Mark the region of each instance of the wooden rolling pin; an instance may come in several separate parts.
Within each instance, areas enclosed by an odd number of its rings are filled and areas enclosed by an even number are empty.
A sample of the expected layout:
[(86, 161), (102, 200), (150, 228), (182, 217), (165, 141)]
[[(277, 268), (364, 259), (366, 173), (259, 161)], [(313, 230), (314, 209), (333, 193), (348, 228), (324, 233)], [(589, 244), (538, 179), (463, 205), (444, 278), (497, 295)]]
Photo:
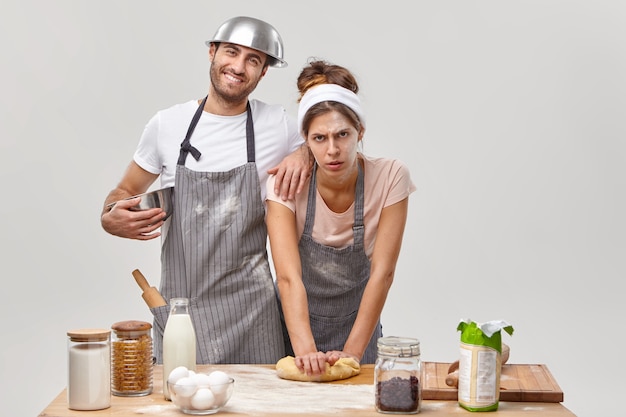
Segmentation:
[[(458, 388), (458, 377), (459, 361), (457, 360), (450, 365), (448, 370), (448, 374), (445, 381), (447, 386)], [(501, 364), (504, 365), (508, 361), (510, 354), (510, 350), (509, 346), (503, 343), (502, 345), (501, 360)]]
[(137, 283), (143, 291), (142, 296), (147, 305), (151, 308), (156, 307), (168, 305), (163, 297), (162, 297), (157, 288), (149, 286), (150, 285), (142, 273), (136, 268), (132, 273)]

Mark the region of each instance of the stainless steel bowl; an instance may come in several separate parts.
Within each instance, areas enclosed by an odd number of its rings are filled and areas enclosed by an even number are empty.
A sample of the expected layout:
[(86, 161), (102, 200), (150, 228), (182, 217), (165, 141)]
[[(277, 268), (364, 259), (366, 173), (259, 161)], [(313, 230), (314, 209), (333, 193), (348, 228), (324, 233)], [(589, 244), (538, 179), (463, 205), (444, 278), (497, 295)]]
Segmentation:
[[(123, 200), (134, 199), (132, 198), (141, 197), (140, 202), (129, 209), (138, 211), (155, 208), (162, 208), (166, 213), (166, 217), (162, 220), (166, 220), (173, 212), (173, 204), (172, 195), (174, 187), (168, 187), (161, 189), (129, 197)], [(115, 202), (108, 205), (107, 207), (111, 208), (115, 203)]]
[(211, 40), (206, 41), (207, 46), (214, 42), (222, 42), (233, 43), (255, 49), (268, 55), (271, 67), (285, 67), (289, 64), (283, 59), (284, 54), (283, 41), (277, 30), (269, 24), (261, 20), (250, 17), (240, 16), (232, 18), (225, 22), (219, 27)]

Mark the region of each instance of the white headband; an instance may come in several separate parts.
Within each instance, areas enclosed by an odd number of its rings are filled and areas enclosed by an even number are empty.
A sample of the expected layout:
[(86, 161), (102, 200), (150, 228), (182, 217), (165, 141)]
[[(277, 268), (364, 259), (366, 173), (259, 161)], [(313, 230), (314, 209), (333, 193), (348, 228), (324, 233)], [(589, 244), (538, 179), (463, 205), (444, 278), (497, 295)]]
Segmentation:
[(365, 127), (365, 120), (364, 113), (362, 109), (359, 97), (353, 92), (336, 84), (321, 84), (310, 89), (305, 93), (300, 102), (298, 112), (298, 128), (301, 133), (303, 128), (302, 123), (305, 115), (310, 108), (316, 104), (326, 101), (333, 101), (341, 103), (347, 106), (355, 112), (359, 118), (362, 126)]

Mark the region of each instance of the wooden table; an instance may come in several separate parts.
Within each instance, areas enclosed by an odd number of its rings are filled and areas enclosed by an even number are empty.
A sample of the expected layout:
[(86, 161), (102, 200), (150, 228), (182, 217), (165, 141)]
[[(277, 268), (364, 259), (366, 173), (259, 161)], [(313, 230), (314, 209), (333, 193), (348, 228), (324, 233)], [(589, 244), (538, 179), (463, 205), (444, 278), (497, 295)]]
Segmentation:
[[(213, 370), (223, 370), (235, 379), (235, 390), (228, 404), (216, 416), (298, 417), (328, 415), (336, 417), (382, 417), (374, 408), (373, 365), (364, 365), (360, 374), (349, 379), (330, 383), (308, 383), (283, 380), (277, 377), (273, 365), (199, 365), (197, 371), (208, 373)], [(94, 411), (75, 411), (67, 408), (67, 394), (65, 389), (38, 415), (42, 417), (83, 417), (100, 416), (135, 417), (139, 415), (164, 416), (185, 416), (171, 402), (164, 399), (162, 388), (162, 366), (156, 365), (154, 369), (154, 389), (151, 395), (139, 397), (111, 397), (111, 408)], [(576, 417), (560, 403), (552, 402), (501, 402), (498, 411), (488, 413), (489, 417)], [(456, 401), (422, 400), (420, 414), (445, 416), (452, 415), (477, 415), (461, 408)]]

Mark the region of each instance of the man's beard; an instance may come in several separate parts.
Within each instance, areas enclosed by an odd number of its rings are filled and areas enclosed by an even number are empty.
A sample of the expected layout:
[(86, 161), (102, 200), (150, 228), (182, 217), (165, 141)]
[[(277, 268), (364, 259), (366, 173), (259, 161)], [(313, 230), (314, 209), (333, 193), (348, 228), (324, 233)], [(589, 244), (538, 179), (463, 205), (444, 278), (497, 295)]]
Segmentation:
[(222, 75), (221, 70), (212, 64), (210, 68), (210, 77), (213, 88), (219, 99), (226, 103), (237, 104), (247, 100), (247, 98), (255, 89), (260, 79), (241, 90), (234, 91), (230, 88), (223, 86)]

